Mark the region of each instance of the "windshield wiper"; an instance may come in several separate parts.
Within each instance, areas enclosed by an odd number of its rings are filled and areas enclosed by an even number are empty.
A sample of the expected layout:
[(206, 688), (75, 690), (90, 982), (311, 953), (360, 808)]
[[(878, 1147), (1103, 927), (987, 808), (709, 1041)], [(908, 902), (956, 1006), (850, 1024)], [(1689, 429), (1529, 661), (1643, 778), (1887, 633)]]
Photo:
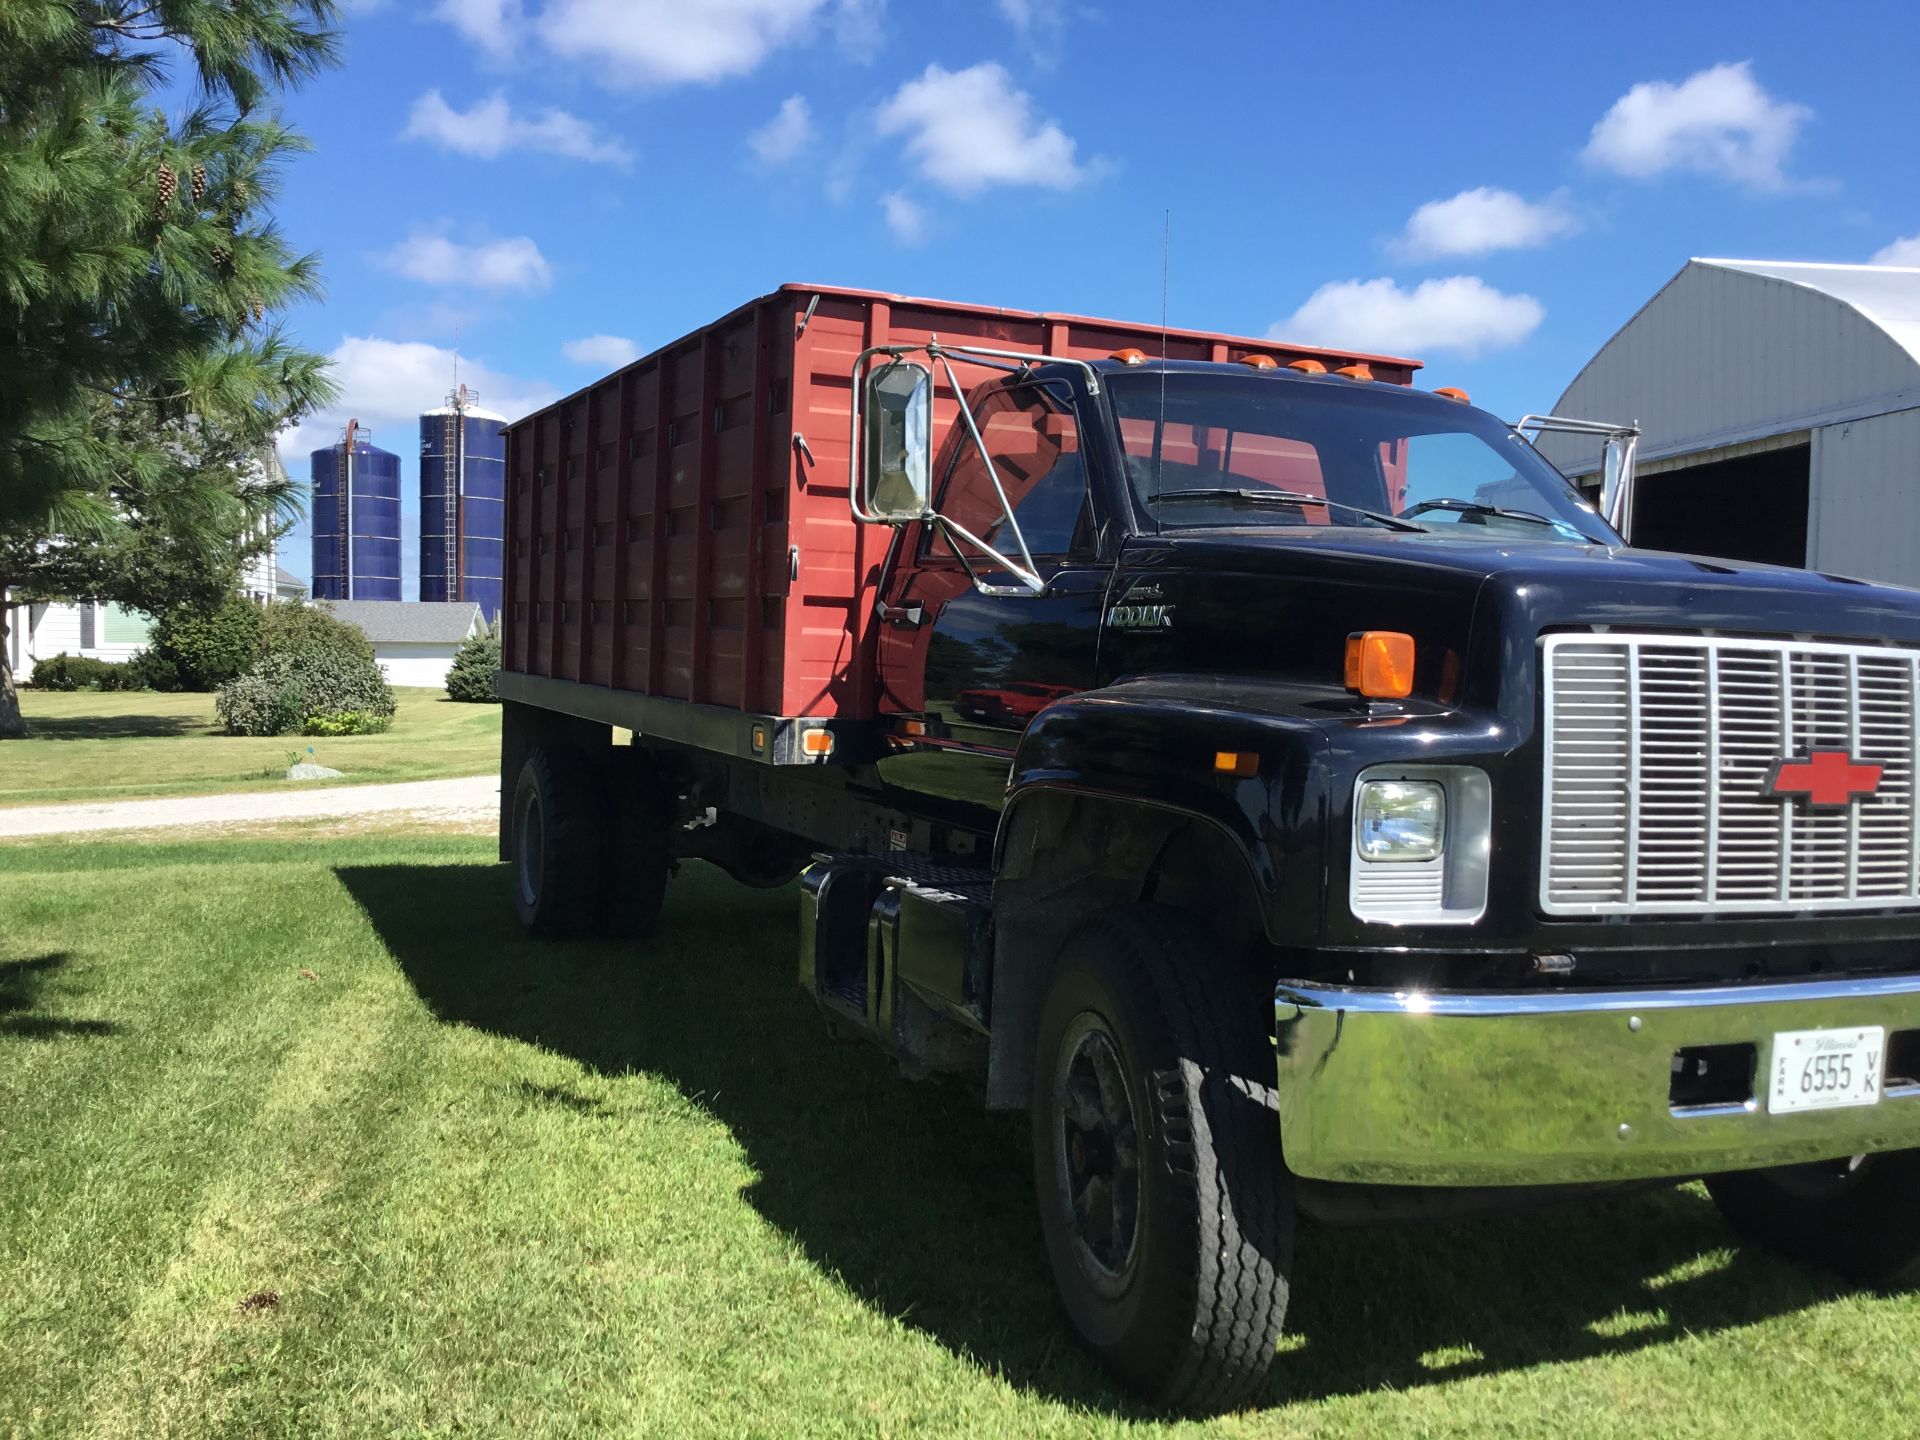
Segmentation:
[(1450, 498), (1423, 501), (1410, 507), (1402, 514), (1409, 516), (1433, 510), (1464, 514), (1514, 519), (1558, 530), (1572, 530), (1576, 528), (1563, 522), (1530, 511), (1500, 507)]
[(1150, 504), (1218, 501), (1259, 506), (1282, 506), (1288, 508), (1316, 506), (1359, 516), (1384, 526), (1399, 530), (1426, 533), (1423, 527), (1389, 515), (1307, 494), (1283, 490), (1221, 487), (1200, 487), (1161, 492), (1148, 497)]

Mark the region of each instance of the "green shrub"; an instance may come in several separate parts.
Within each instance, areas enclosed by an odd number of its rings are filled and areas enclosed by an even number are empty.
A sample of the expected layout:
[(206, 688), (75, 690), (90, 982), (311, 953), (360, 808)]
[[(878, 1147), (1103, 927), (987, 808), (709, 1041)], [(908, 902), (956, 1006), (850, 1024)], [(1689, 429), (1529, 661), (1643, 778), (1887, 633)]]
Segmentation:
[(301, 733), (306, 736), (332, 737), (382, 733), (390, 727), (391, 717), (360, 710), (347, 710), (332, 714), (318, 714), (309, 716), (302, 727)]
[(136, 653), (124, 666), (127, 688), (168, 692), (177, 691), (183, 688), (175, 663), (165, 655), (150, 649)]
[[(325, 610), (284, 601), (269, 608), (262, 617), (261, 653), (250, 669), (219, 689), (215, 710), (229, 735), (280, 735), (305, 729), (307, 733), (369, 733), (386, 727), (395, 711), (395, 699), (374, 659), (372, 647), (358, 628), (338, 620)], [(358, 726), (348, 730), (315, 730), (307, 727), (336, 722)]]
[(256, 658), (263, 659), (324, 652), (371, 663), (375, 660), (372, 644), (358, 627), (337, 618), (325, 604), (310, 605), (295, 601), (277, 601), (262, 611)]
[(501, 665), (501, 641), (497, 623), (485, 633), (468, 637), (457, 650), (445, 683), (446, 693), (453, 701), (475, 703), (498, 703), (493, 687), (494, 677)]
[(174, 688), (198, 691), (216, 690), (245, 671), (260, 654), (263, 622), (261, 607), (242, 597), (233, 595), (211, 612), (179, 609), (162, 616), (154, 629), (153, 652), (174, 667), (176, 681)]
[(69, 692), (84, 689), (111, 690), (140, 688), (126, 683), (124, 666), (90, 657), (61, 653), (36, 662), (30, 683), (36, 689)]

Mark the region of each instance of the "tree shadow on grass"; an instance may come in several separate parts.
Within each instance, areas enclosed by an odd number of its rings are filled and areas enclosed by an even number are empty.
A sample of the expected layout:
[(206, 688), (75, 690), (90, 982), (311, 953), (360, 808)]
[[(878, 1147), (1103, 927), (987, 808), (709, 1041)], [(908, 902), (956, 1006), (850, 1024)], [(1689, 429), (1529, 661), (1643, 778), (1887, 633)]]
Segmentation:
[(10, 1036), (26, 1039), (49, 1039), (70, 1036), (98, 1037), (116, 1033), (118, 1028), (113, 1022), (67, 1018), (37, 1013), (43, 988), (72, 958), (68, 953), (58, 952), (26, 959), (0, 960), (0, 1037)]
[[(795, 897), (742, 890), (701, 865), (676, 880), (659, 933), (638, 952), (608, 944), (544, 945), (523, 939), (512, 915), (504, 870), (482, 866), (341, 868), (337, 873), (436, 1017), (564, 1053), (603, 1075), (645, 1071), (662, 1076), (729, 1126), (760, 1178), (745, 1193), (755, 1208), (858, 1296), (1020, 1388), (1122, 1417), (1145, 1418), (1075, 1347), (1056, 1312), (1034, 1217), (1024, 1119), (983, 1113), (971, 1089), (957, 1082), (899, 1083), (877, 1051), (834, 1040), (794, 982)], [(1670, 1191), (1496, 1221), (1360, 1230), (1302, 1229), (1287, 1340), (1261, 1404), (1277, 1406), (1633, 1351), (1668, 1340), (1751, 1324), (1833, 1297), (1836, 1287), (1779, 1263), (1740, 1252), (1698, 1191)]]
[(170, 738), (193, 734), (211, 733), (209, 723), (204, 717), (172, 715), (104, 715), (97, 716), (29, 717), (29, 738), (40, 740), (89, 740), (143, 738)]

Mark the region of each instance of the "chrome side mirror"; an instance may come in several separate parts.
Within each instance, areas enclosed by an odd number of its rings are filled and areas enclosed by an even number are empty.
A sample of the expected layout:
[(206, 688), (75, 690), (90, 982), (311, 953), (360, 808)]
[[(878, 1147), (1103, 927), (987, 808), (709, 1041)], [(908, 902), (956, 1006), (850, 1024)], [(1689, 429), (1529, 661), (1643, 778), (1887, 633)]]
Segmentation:
[(862, 386), (861, 465), (857, 517), (871, 523), (902, 525), (930, 518), (933, 379), (927, 367), (897, 358), (867, 375)]
[(1603, 517), (1631, 544), (1635, 471), (1639, 433), (1635, 430), (1616, 432), (1608, 437), (1604, 452), (1600, 508)]

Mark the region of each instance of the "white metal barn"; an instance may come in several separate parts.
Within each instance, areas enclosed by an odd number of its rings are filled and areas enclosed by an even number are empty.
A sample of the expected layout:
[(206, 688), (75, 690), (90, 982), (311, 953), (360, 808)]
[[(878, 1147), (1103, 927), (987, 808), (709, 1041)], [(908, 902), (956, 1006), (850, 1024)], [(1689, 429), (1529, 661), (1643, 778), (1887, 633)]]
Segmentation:
[[(1643, 432), (1632, 536), (1638, 546), (1808, 567), (1830, 573), (1920, 587), (1920, 268), (1694, 258), (1616, 333), (1577, 376), (1554, 408), (1556, 415), (1639, 424)], [(1596, 485), (1599, 456), (1564, 437), (1544, 437), (1540, 448), (1584, 485)]]
[(325, 606), (338, 618), (358, 626), (372, 643), (377, 661), (391, 686), (443, 687), (459, 645), (472, 635), (485, 633), (487, 627), (478, 604), (462, 602), (328, 601)]

